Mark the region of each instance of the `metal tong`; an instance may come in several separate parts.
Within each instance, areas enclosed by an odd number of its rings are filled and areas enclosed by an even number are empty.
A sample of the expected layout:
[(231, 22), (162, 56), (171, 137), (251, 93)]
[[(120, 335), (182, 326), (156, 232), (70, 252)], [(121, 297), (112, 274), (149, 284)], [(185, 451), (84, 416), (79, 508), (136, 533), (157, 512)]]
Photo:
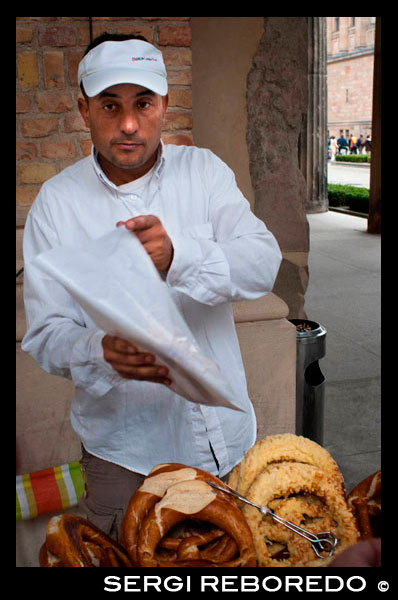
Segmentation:
[[(334, 533), (329, 531), (323, 532), (319, 532), (315, 534), (298, 526), (291, 522), (275, 514), (273, 510), (268, 507), (257, 505), (243, 496), (239, 493), (231, 488), (227, 484), (223, 484), (229, 489), (226, 489), (210, 481), (206, 482), (214, 488), (238, 498), (242, 501), (258, 509), (263, 516), (270, 516), (276, 521), (309, 541), (317, 557), (321, 559), (324, 559), (332, 556), (338, 541), (338, 539)], [(328, 553), (322, 556), (321, 552)]]

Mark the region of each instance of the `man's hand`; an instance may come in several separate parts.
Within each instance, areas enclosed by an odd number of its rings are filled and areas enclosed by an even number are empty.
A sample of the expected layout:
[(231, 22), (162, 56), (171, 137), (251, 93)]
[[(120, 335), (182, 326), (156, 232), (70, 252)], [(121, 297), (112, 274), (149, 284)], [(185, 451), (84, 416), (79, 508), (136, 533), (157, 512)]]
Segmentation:
[(372, 539), (365, 540), (347, 548), (332, 561), (329, 565), (329, 567), (381, 567), (381, 542), (380, 538), (370, 538)]
[(160, 220), (155, 215), (144, 215), (132, 218), (126, 221), (120, 221), (116, 223), (118, 227), (123, 225), (129, 230), (134, 231), (140, 241), (151, 258), (156, 268), (160, 271), (167, 272), (173, 259), (174, 249), (171, 241)]
[(167, 367), (154, 364), (156, 359), (153, 354), (140, 350), (128, 342), (118, 337), (109, 335), (105, 335), (102, 340), (102, 344), (104, 352), (104, 358), (122, 378), (161, 383), (170, 386), (172, 381), (167, 377), (168, 371)]

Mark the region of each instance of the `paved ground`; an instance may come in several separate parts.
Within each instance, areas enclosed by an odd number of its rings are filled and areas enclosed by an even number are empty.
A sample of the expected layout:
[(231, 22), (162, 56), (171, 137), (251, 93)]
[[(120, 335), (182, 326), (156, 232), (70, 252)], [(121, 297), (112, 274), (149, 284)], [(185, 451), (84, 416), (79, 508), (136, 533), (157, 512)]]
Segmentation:
[(333, 161), (328, 161), (328, 183), (350, 185), (360, 187), (365, 187), (369, 189), (370, 183), (370, 165), (365, 163), (356, 165), (350, 165)]
[(380, 256), (381, 236), (366, 233), (367, 219), (329, 211), (325, 213), (307, 215), (310, 227), (309, 284), (305, 298), (305, 308), (308, 318), (321, 323), (327, 329), (326, 356), (318, 362), (326, 378), (325, 393), (325, 427), (324, 446), (330, 451), (342, 470), (348, 490), (366, 476), (380, 468), (381, 455), (380, 422), (380, 319)]

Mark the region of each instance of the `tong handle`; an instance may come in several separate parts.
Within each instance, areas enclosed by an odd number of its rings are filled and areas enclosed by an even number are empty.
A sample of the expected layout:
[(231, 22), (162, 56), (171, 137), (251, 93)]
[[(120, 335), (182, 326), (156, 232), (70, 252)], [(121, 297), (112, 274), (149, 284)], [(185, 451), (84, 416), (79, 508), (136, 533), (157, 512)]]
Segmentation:
[(268, 515), (272, 515), (275, 513), (270, 508), (262, 506), (261, 507), (257, 505), (243, 496), (235, 490), (234, 490), (224, 483), (227, 489), (216, 484), (210, 481), (206, 481), (209, 485), (223, 492), (231, 495), (236, 497), (242, 501), (260, 510), (264, 516)]

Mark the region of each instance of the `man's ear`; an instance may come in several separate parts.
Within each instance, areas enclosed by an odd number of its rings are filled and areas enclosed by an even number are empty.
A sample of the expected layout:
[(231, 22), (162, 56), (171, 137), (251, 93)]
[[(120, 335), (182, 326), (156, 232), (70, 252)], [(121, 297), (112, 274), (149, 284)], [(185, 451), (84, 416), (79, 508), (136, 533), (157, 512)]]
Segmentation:
[(85, 123), (86, 127), (90, 128), (89, 108), (88, 103), (88, 99), (80, 97), (78, 99), (78, 107), (81, 115)]
[(167, 93), (165, 96), (161, 97), (162, 105), (164, 113), (163, 116), (163, 126), (165, 126), (166, 122), (166, 114), (168, 106), (168, 104), (169, 98)]

